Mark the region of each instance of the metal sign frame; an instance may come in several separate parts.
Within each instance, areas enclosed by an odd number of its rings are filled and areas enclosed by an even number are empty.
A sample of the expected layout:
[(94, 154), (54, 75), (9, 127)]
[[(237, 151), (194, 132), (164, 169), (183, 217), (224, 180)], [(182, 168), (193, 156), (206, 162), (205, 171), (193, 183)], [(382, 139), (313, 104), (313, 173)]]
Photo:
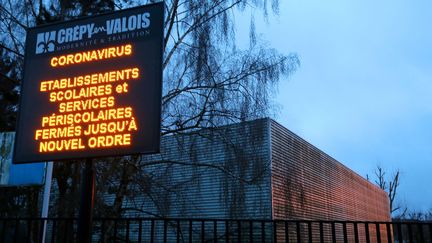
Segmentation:
[[(143, 6), (57, 23), (43, 25), (28, 29), (26, 43), (23, 81), (21, 85), (21, 92), (14, 151), (13, 163), (29, 163), (41, 161), (55, 161), (140, 154), (158, 153), (160, 144), (161, 95), (162, 91), (163, 35), (164, 3), (160, 2)], [(135, 130), (131, 123), (135, 122)]]

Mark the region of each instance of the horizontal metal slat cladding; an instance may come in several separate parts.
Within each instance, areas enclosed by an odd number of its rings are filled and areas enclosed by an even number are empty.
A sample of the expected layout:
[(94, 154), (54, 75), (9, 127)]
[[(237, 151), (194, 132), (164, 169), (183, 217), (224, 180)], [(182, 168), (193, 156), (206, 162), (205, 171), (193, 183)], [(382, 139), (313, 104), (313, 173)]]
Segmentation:
[[(122, 204), (122, 217), (138, 217), (159, 216), (181, 218), (254, 219), (322, 220), (390, 221), (389, 205), (386, 193), (348, 168), (271, 119), (260, 119), (252, 121), (228, 125), (212, 129), (205, 129), (190, 133), (163, 137), (161, 141), (161, 154), (142, 156), (142, 171), (133, 177), (129, 187), (134, 193), (127, 195)], [(113, 205), (115, 197), (115, 190), (103, 194), (105, 204)], [(296, 240), (296, 225), (289, 225), (289, 237)], [(332, 231), (329, 223), (324, 228), (324, 239), (329, 238)], [(299, 230), (307, 236), (308, 224), (299, 224)], [(317, 223), (310, 226), (314, 231), (311, 237), (317, 239)], [(281, 223), (274, 231), (283, 236), (284, 232), (280, 227), (286, 227)], [(351, 240), (354, 228), (350, 224), (346, 229)], [(265, 235), (271, 237), (271, 225), (267, 224)], [(335, 229), (338, 234), (343, 230), (342, 225), (336, 224)], [(116, 190), (121, 181), (114, 181), (112, 186)], [(381, 227), (381, 237), (386, 237), (386, 230)], [(56, 192), (52, 202), (61, 200)], [(360, 237), (364, 237), (364, 231), (359, 227)], [(159, 231), (163, 229), (159, 224), (154, 230)], [(371, 225), (370, 229), (371, 235), (375, 229)], [(53, 191), (59, 190), (54, 184)], [(202, 226), (197, 224), (197, 231)], [(154, 163), (162, 160), (165, 163)], [(169, 237), (175, 236), (170, 232)], [(217, 231), (222, 234), (222, 229)], [(169, 230), (173, 230), (170, 224)]]
[(143, 156), (143, 163), (163, 160), (167, 163), (150, 166), (146, 166), (146, 173), (154, 177), (154, 185), (149, 192), (128, 199), (124, 207), (139, 207), (154, 214), (171, 217), (213, 218), (226, 219), (236, 218), (249, 219), (255, 218), (271, 219), (269, 139), (266, 119), (223, 126), (213, 129), (204, 129), (193, 133), (162, 137), (161, 143), (161, 151), (160, 155)]
[[(390, 221), (389, 204), (388, 198), (385, 192), (326, 154), (274, 121), (270, 119), (271, 133), (272, 208), (273, 219), (298, 219), (323, 220), (382, 221)], [(386, 232), (382, 229), (381, 236), (386, 237)]]

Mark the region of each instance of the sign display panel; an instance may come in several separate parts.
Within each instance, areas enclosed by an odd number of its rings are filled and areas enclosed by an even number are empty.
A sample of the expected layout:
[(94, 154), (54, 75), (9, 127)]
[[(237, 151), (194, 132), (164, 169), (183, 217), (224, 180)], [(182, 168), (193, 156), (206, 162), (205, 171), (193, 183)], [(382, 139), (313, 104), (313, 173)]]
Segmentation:
[(162, 72), (163, 30), (163, 2), (97, 16), (33, 28), (28, 31), (27, 35), (24, 74), (21, 90), (21, 96), (13, 163), (22, 163), (123, 155), (159, 152), (160, 124)]

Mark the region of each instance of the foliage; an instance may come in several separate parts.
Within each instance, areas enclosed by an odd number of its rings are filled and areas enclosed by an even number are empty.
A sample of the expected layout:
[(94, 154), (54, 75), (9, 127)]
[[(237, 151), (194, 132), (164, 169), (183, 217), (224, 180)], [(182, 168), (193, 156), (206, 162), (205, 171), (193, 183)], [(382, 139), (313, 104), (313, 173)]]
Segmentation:
[(0, 198), (0, 216), (5, 218), (10, 217), (37, 217), (41, 214), (37, 206), (38, 199), (41, 194), (42, 190), (41, 186), (20, 186), (18, 187), (0, 187), (0, 194), (2, 195)]
[(2, 131), (13, 131), (15, 127), (16, 120), (16, 116), (18, 97), (18, 93), (16, 77), (18, 76), (15, 67), (17, 63), (17, 60), (15, 60), (2, 49), (0, 49), (0, 81), (0, 114), (2, 114), (0, 117), (0, 127)]

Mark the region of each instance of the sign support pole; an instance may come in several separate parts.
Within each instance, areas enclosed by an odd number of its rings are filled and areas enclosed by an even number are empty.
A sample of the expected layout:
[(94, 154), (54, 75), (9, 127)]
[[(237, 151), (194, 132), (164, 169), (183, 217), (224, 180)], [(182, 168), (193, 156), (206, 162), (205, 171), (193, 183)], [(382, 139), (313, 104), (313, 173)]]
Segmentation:
[(79, 214), (78, 225), (78, 242), (87, 243), (91, 242), (92, 228), (92, 222), (93, 216), (92, 218), (94, 204), (95, 184), (95, 174), (92, 159), (88, 158), (85, 163), (85, 167), (83, 173), (81, 193), (81, 202)]
[[(43, 218), (47, 218), (48, 216), (49, 204), (50, 194), (52, 179), (53, 166), (53, 162), (51, 161), (52, 162), (47, 162), (46, 166), (45, 181), (42, 211), (41, 217)], [(47, 220), (43, 220), (42, 237), (41, 243), (45, 243), (46, 237)]]

